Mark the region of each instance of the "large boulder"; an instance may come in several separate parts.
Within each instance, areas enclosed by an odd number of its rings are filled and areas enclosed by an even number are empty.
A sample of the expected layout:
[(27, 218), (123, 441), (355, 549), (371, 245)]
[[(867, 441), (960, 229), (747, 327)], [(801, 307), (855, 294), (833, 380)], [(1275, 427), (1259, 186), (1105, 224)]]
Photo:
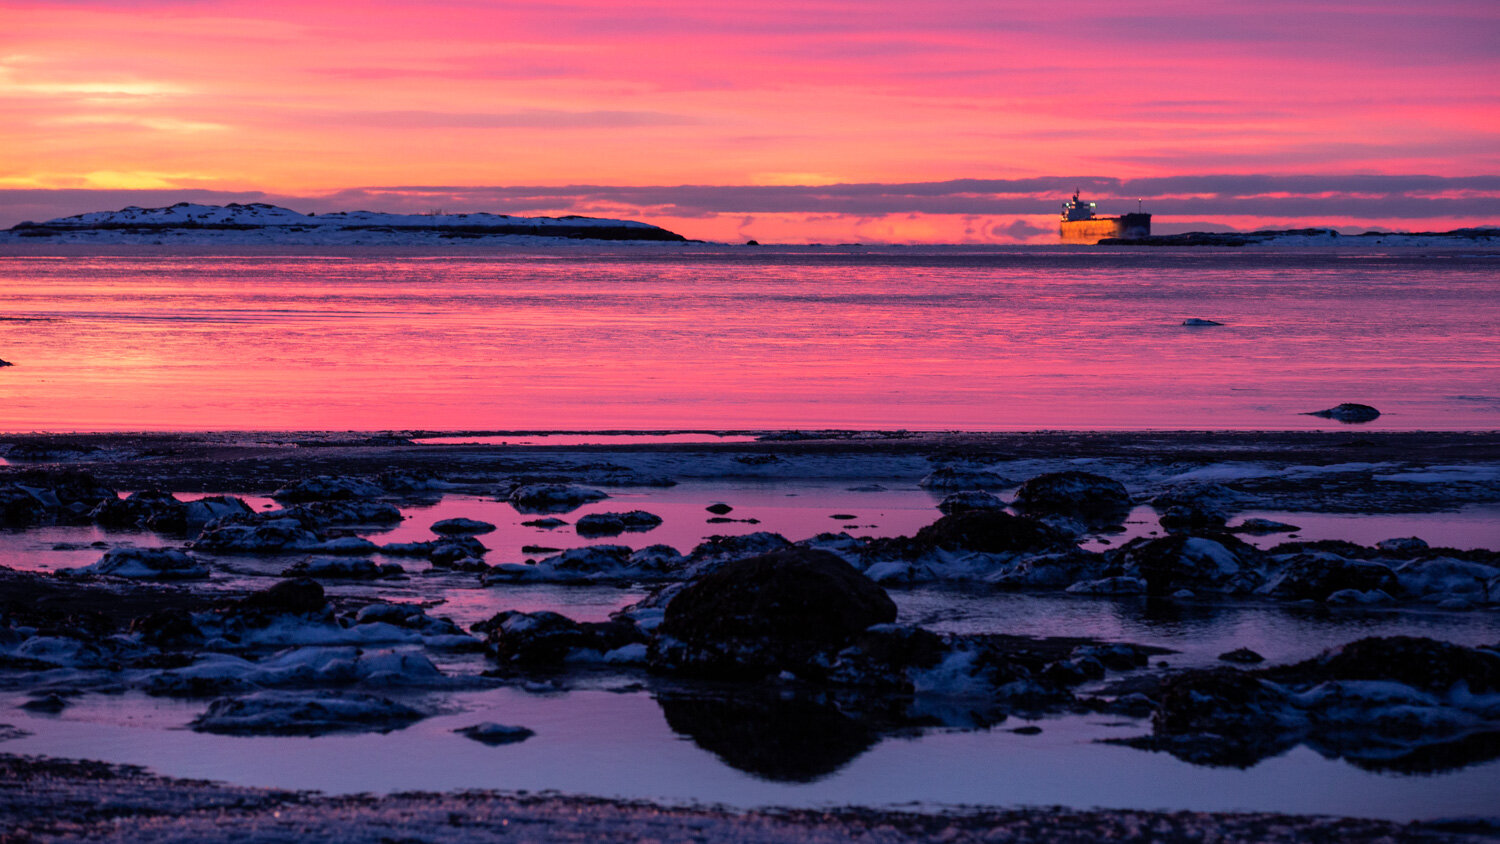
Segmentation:
[(835, 652), (872, 625), (894, 622), (897, 608), (885, 591), (839, 557), (825, 551), (796, 547), (729, 562), (686, 586), (667, 606), (659, 632), (657, 663), (660, 667), (701, 674), (751, 677), (799, 667), (815, 654)]
[(1121, 483), (1105, 476), (1080, 471), (1064, 471), (1040, 475), (1025, 482), (1017, 491), (1014, 506), (1019, 512), (1039, 516), (1056, 515), (1079, 519), (1089, 524), (1100, 525), (1121, 524), (1130, 511), (1132, 500), (1127, 490)]

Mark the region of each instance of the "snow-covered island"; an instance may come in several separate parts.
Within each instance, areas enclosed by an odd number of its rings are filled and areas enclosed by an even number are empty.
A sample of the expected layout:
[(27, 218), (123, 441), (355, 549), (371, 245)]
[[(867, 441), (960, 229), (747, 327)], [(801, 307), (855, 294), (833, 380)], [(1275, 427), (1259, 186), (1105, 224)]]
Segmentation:
[(550, 243), (560, 239), (611, 241), (686, 242), (683, 236), (650, 224), (636, 221), (576, 216), (550, 217), (525, 217), (486, 213), (399, 214), (363, 211), (307, 214), (265, 203), (210, 205), (182, 202), (165, 208), (128, 207), (118, 211), (87, 213), (40, 222), (23, 222), (0, 234), (0, 242), (35, 239), (72, 243), (268, 243), (310, 245), (393, 245), (481, 239), (523, 243), (539, 237)]

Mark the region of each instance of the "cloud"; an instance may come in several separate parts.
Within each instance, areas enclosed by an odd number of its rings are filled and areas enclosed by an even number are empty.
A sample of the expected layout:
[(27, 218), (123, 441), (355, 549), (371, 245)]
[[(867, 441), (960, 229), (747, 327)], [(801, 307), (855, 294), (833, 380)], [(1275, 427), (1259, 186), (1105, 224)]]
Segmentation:
[(607, 110), (572, 111), (548, 109), (525, 109), (505, 112), (450, 112), (413, 110), (342, 112), (329, 116), (341, 125), (383, 127), (418, 128), (422, 127), (487, 129), (498, 128), (586, 129), (692, 125), (700, 121), (681, 115), (651, 111)]

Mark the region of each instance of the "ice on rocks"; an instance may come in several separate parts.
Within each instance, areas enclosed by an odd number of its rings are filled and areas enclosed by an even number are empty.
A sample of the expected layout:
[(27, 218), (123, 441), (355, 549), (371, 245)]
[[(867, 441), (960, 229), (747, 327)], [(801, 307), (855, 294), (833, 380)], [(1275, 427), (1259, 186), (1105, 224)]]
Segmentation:
[(321, 475), (299, 480), (286, 485), (273, 492), (271, 498), (281, 502), (334, 501), (344, 500), (376, 498), (386, 494), (382, 488), (364, 479)]
[(575, 525), (576, 531), (583, 536), (611, 536), (626, 532), (641, 532), (650, 531), (662, 523), (661, 517), (643, 510), (634, 510), (626, 512), (616, 512), (588, 514), (578, 519)]
[(529, 484), (518, 487), (510, 492), (507, 499), (518, 512), (542, 514), (570, 512), (585, 504), (608, 498), (608, 495), (598, 490), (581, 486), (565, 484)]
[(483, 534), (492, 532), (497, 529), (494, 524), (479, 520), (461, 517), (440, 520), (430, 527), (435, 533), (447, 535), (452, 534)]
[(980, 510), (1003, 510), (1007, 506), (1000, 498), (990, 493), (979, 490), (967, 490), (948, 494), (938, 505), (938, 510), (945, 514), (952, 514)]
[(275, 553), (290, 553), (314, 550), (323, 541), (316, 533), (304, 527), (300, 521), (292, 518), (276, 518), (249, 524), (210, 522), (192, 545), (193, 549), (212, 552), (258, 554)]
[(186, 521), (190, 524), (203, 524), (217, 519), (236, 516), (246, 516), (253, 512), (240, 498), (228, 496), (211, 496), (186, 502), (183, 506)]
[(206, 564), (183, 551), (165, 548), (128, 548), (112, 548), (97, 562), (91, 565), (59, 572), (74, 575), (103, 575), (141, 580), (196, 580), (209, 578), (210, 571)]
[(483, 581), (487, 584), (507, 582), (560, 582), (614, 580), (660, 580), (681, 578), (688, 561), (670, 546), (656, 545), (637, 550), (621, 545), (593, 545), (566, 551), (532, 564), (504, 564), (495, 566), (484, 574)]
[(341, 557), (313, 557), (306, 560), (300, 561), (282, 572), (282, 577), (301, 577), (366, 580), (401, 576), (405, 573), (401, 566), (393, 563), (379, 564), (369, 559)]
[(195, 731), (241, 735), (317, 735), (335, 732), (358, 731), (386, 732), (405, 727), (425, 716), (420, 711), (380, 696), (357, 693), (288, 692), (268, 691), (214, 700), (205, 712), (190, 723)]
[(1003, 489), (1016, 485), (1011, 480), (993, 472), (968, 466), (956, 466), (951, 465), (938, 467), (919, 481), (919, 485), (924, 488), (942, 491), (989, 490)]

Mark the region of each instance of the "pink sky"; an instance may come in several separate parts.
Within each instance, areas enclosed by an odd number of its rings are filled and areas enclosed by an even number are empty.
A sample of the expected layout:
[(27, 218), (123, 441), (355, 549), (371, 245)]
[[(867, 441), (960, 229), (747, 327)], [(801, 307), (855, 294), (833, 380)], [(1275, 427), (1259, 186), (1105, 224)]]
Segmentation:
[[(1034, 2), (882, 0), (695, 4), (669, 1), (307, 3), (198, 0), (119, 2), (0, 3), (0, 224), (131, 204), (171, 204), (158, 198), (197, 189), (196, 202), (254, 193), (303, 210), (444, 208), (633, 216), (697, 237), (718, 239), (984, 241), (1048, 239), (1059, 188), (1071, 179), (1199, 178), (1144, 194), (1164, 225), (1211, 222), (1242, 227), (1327, 223), (1425, 229), (1500, 222), (1500, 5), (1490, 0), (1411, 2)], [(974, 208), (936, 210), (902, 202), (841, 209), (787, 195), (768, 205), (745, 187), (941, 183), (962, 180), (1044, 180), (1029, 191), (980, 192)], [(568, 186), (670, 188), (686, 184), (720, 191), (716, 203), (626, 199)], [(1213, 179), (1249, 173), (1301, 179), (1265, 194), (1240, 185), (1230, 202)], [(1441, 177), (1445, 182), (1411, 187), (1389, 180), (1361, 193), (1339, 179), (1353, 174)], [(482, 188), (558, 188), (504, 207)]]

